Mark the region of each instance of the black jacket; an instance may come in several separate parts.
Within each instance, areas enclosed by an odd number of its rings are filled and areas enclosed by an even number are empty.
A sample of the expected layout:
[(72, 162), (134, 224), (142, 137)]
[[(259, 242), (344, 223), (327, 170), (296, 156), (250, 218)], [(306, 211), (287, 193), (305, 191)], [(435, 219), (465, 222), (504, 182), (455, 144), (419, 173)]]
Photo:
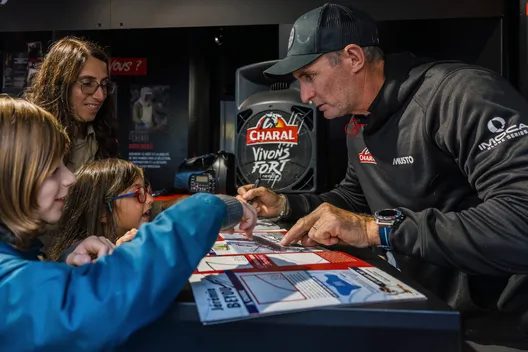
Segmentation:
[(347, 136), (348, 168), (346, 176), (338, 188), (320, 195), (288, 195), (292, 220), (305, 215), (324, 202), (352, 211), (370, 214), (382, 208), (401, 208), (407, 218), (391, 235), (390, 241), (401, 269), (460, 311), (494, 310), (517, 311), (528, 308), (528, 287), (525, 275), (528, 271), (528, 103), (505, 79), (490, 70), (453, 61), (427, 61), (404, 53), (388, 57), (385, 64), (386, 81), (369, 110), (371, 115), (359, 119), (361, 126), (358, 136)]

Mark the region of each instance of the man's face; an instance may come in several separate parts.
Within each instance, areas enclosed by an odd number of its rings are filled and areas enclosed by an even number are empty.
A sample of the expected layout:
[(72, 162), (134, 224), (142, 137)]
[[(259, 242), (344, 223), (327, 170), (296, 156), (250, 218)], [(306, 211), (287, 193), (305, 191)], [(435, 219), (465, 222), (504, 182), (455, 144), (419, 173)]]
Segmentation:
[(295, 72), (294, 76), (300, 81), (301, 95), (302, 102), (308, 103), (310, 100), (324, 114), (325, 119), (331, 119), (353, 113), (354, 107), (357, 105), (360, 89), (355, 88), (357, 85), (357, 79), (353, 73), (347, 69), (347, 64), (342, 57), (338, 60), (329, 56), (335, 54), (325, 54), (312, 63)]

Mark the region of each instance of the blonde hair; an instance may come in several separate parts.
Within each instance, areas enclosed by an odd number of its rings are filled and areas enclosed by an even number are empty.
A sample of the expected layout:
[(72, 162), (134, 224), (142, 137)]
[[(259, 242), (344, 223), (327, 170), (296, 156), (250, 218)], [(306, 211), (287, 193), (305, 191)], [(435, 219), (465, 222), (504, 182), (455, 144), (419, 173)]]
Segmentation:
[(4, 95), (0, 95), (0, 205), (0, 223), (8, 229), (13, 236), (13, 244), (17, 247), (24, 247), (34, 236), (42, 226), (41, 221), (35, 216), (35, 212), (38, 208), (38, 193), (44, 181), (59, 165), (69, 147), (69, 139), (64, 129), (53, 115), (41, 108), (25, 100), (17, 99)]

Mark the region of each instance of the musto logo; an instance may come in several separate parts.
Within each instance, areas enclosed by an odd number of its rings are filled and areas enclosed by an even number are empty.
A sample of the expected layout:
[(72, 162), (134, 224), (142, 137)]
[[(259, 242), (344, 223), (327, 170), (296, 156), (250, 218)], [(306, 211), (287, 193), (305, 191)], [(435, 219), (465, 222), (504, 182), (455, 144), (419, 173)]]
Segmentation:
[(487, 141), (479, 144), (478, 147), (481, 151), (490, 150), (494, 148), (503, 142), (523, 136), (528, 134), (528, 125), (522, 124), (515, 124), (508, 127), (506, 126), (506, 122), (503, 118), (499, 117), (495, 117), (488, 121), (487, 127), (490, 132), (495, 133), (495, 135)]
[(259, 119), (256, 126), (247, 130), (246, 144), (249, 145), (279, 143), (298, 144), (298, 126), (294, 125), (288, 125), (280, 114), (269, 112)]
[(364, 148), (362, 152), (358, 154), (360, 162), (360, 163), (364, 163), (377, 164), (375, 160), (372, 155), (368, 149), (369, 148)]

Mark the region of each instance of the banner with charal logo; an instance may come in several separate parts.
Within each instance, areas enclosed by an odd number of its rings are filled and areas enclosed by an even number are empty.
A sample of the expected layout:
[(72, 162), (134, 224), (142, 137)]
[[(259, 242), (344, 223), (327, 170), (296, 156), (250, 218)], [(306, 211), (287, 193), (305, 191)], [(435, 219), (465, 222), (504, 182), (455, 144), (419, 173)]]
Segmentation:
[(304, 114), (300, 112), (289, 112), (277, 110), (268, 110), (256, 114), (250, 117), (240, 131), (237, 143), (237, 157), (239, 172), (244, 179), (242, 182), (254, 182), (258, 177), (261, 181), (261, 185), (277, 190), (288, 187), (301, 179), (311, 165), (313, 152), (311, 134), (313, 126), (311, 122), (305, 125)]

